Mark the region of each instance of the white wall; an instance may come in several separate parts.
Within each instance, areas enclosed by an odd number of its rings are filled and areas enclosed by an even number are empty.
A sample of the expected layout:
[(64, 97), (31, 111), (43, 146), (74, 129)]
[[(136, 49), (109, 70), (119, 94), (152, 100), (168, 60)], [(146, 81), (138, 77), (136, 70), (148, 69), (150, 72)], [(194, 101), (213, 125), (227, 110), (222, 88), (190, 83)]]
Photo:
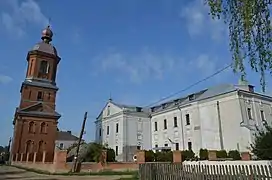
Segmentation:
[[(158, 112), (152, 114), (151, 124), (152, 138), (152, 147), (154, 148), (156, 144), (160, 147), (163, 147), (165, 143), (172, 147), (172, 151), (175, 149), (175, 145), (170, 143), (168, 139), (169, 138), (175, 143), (179, 143), (180, 150), (188, 149), (188, 142), (192, 142), (192, 149), (197, 155), (200, 148), (219, 150), (221, 149), (218, 111), (217, 102), (219, 102), (219, 107), (221, 123), (223, 147), (227, 151), (232, 150), (249, 151), (250, 144), (253, 142), (255, 130), (255, 125), (261, 127), (262, 123), (260, 114), (260, 110), (264, 111), (266, 120), (271, 124), (272, 104), (272, 100), (261, 100), (261, 96), (246, 95), (244, 92), (242, 97), (239, 96), (237, 92), (230, 93), (192, 103), (179, 109), (175, 108)], [(248, 119), (247, 110), (248, 106), (252, 108), (252, 116), (255, 117), (251, 120)], [(190, 114), (190, 125), (186, 125), (185, 115)], [(174, 128), (174, 117), (176, 116), (178, 120), (178, 127)], [(167, 129), (164, 131), (164, 119), (167, 119)], [(157, 122), (158, 130), (156, 133), (154, 123)], [(249, 98), (252, 103), (247, 103)], [(245, 125), (241, 125), (242, 121)], [(184, 149), (183, 146), (183, 141), (184, 143)]]
[(58, 147), (60, 147), (61, 143), (63, 144), (63, 148), (61, 149), (67, 149), (73, 144), (78, 142), (76, 141), (66, 141), (56, 140), (55, 142), (55, 146)]
[[(111, 103), (107, 104), (101, 115), (96, 122), (96, 142), (109, 145), (108, 146), (116, 151), (116, 146), (118, 146), (118, 156), (116, 156), (116, 161), (123, 161), (124, 157), (123, 146), (136, 146), (138, 145), (142, 147), (142, 149), (150, 149), (151, 145), (150, 126), (150, 120), (148, 117), (148, 115), (142, 112), (130, 112), (120, 108)], [(118, 122), (118, 132), (116, 132), (116, 125)], [(110, 113), (108, 116), (108, 106), (110, 109)], [(109, 134), (107, 134), (107, 127), (109, 127)], [(100, 127), (101, 129), (101, 137), (100, 134)]]

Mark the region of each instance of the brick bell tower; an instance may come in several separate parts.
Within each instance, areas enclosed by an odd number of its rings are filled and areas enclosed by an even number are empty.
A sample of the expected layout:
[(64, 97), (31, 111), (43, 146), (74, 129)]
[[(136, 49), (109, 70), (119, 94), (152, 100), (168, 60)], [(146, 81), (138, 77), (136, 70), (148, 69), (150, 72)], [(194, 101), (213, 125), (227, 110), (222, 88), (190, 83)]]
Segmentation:
[(52, 41), (53, 33), (50, 28), (50, 25), (42, 31), (42, 41), (34, 46), (28, 53), (26, 58), (28, 65), (25, 79), (22, 84), (20, 92), (21, 96), (20, 105), (16, 109), (13, 123), (14, 125), (14, 131), (12, 147), (12, 154), (21, 153), (28, 153), (41, 152), (45, 151), (52, 154), (54, 152), (56, 135), (57, 135), (57, 126), (58, 120), (61, 116), (55, 110), (55, 106), (56, 96), (58, 89), (56, 85), (56, 81), (57, 67), (61, 58), (59, 57), (55, 48), (50, 42)]

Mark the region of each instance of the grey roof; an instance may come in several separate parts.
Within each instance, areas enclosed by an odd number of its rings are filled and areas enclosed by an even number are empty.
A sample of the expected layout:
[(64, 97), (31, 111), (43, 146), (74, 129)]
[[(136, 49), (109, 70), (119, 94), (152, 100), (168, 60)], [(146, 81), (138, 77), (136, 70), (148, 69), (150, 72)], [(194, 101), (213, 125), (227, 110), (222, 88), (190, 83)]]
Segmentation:
[(58, 56), (56, 48), (52, 45), (43, 41), (41, 42), (36, 44), (31, 50), (36, 51), (34, 50), (47, 53), (53, 55)]
[(72, 135), (70, 131), (58, 131), (57, 134), (57, 140), (68, 141), (77, 141), (79, 138), (73, 135)]
[(159, 105), (151, 107), (151, 112), (156, 112), (165, 109), (171, 108), (176, 106), (185, 105), (192, 102), (199, 101), (204, 99), (213, 97), (219, 95), (232, 92), (238, 90), (239, 88), (234, 85), (230, 84), (224, 84), (216, 86), (206, 89), (190, 94), (186, 96), (169, 101), (163, 103)]
[(111, 101), (111, 103), (115, 105), (120, 108), (124, 108), (130, 111), (137, 112), (147, 112), (150, 111), (146, 108), (141, 107), (139, 106), (135, 106), (122, 104), (116, 103)]
[(26, 85), (30, 85), (34, 86), (47, 88), (52, 89), (58, 90), (58, 87), (57, 86), (47, 82), (35, 81), (30, 81), (26, 80), (22, 83)]

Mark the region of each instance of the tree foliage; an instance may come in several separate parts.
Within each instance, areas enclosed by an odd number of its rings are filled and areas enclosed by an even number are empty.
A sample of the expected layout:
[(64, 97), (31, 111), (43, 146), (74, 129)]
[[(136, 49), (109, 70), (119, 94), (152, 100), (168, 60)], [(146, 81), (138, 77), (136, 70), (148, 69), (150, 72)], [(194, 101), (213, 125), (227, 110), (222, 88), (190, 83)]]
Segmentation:
[(210, 9), (210, 13), (213, 18), (223, 19), (227, 24), (229, 28), (230, 44), (230, 49), (232, 53), (232, 59), (233, 61), (232, 65), (235, 72), (239, 71), (242, 75), (242, 77), (246, 77), (245, 66), (245, 61), (248, 61), (252, 69), (260, 73), (260, 81), (263, 91), (265, 91), (265, 72), (269, 71), (272, 75), (271, 46), (272, 36), (272, 32), (270, 14), (270, 8), (272, 1), (270, 0), (204, 0), (209, 5)]
[(258, 159), (265, 160), (272, 160), (272, 127), (267, 124), (263, 125), (265, 126), (264, 130), (257, 129), (259, 130), (256, 131), (258, 131), (255, 136), (255, 140), (252, 146), (251, 145), (253, 154), (257, 156)]

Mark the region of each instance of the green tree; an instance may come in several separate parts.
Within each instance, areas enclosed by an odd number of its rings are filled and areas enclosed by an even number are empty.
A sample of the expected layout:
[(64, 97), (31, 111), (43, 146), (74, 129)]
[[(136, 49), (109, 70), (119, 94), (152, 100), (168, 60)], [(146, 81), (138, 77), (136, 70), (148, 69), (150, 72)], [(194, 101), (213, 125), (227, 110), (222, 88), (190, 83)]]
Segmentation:
[(246, 76), (245, 67), (245, 61), (248, 61), (252, 70), (260, 73), (260, 83), (264, 92), (266, 83), (265, 78), (265, 72), (269, 72), (272, 73), (272, 62), (271, 58), (272, 52), (272, 32), (270, 16), (270, 12), (272, 1), (268, 0), (204, 0), (209, 5), (210, 9), (210, 13), (213, 18), (223, 19), (226, 24), (228, 25), (229, 29), (230, 47), (232, 55), (232, 65), (234, 72), (239, 72), (242, 74), (242, 78)]
[(241, 160), (241, 157), (239, 151), (235, 150), (230, 150), (228, 153), (228, 157), (233, 159), (234, 160)]
[(255, 135), (255, 140), (251, 147), (252, 147), (252, 151), (254, 155), (256, 155), (258, 159), (265, 160), (272, 160), (272, 127), (266, 124), (263, 126), (265, 126), (264, 130), (257, 129), (257, 133)]

